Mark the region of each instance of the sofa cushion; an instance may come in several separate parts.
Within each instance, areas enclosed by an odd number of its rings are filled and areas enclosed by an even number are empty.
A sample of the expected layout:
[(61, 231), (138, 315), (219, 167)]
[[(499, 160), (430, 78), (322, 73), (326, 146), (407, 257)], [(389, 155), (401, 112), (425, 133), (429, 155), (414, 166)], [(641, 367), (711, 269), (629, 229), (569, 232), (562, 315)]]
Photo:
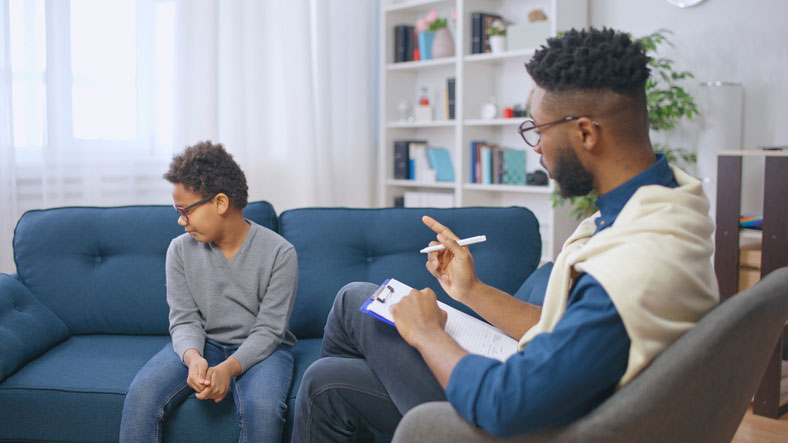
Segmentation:
[(12, 276), (0, 274), (0, 343), (2, 343), (2, 351), (0, 355), (0, 382), (25, 364), (43, 354), (53, 346), (68, 337), (68, 329), (63, 322), (59, 319), (47, 308), (37, 300), (33, 296), (25, 286)]
[(289, 327), (300, 338), (322, 337), (325, 320), (337, 291), (351, 281), (365, 281), (381, 284), (389, 276), (417, 288), (429, 287), (435, 290), (440, 300), (469, 313), (467, 308), (451, 300), (443, 291), (425, 267), (426, 256), (418, 252), (435, 238), (435, 234), (421, 222), (421, 216), (429, 215), (448, 227), (462, 238), (483, 234), (487, 236), (487, 242), (470, 246), (475, 260), (476, 272), (483, 282), (513, 294), (538, 265), (541, 252), (541, 242), (537, 220), (528, 209), (517, 207), (503, 208), (469, 208), (435, 209), (392, 208), (380, 209), (308, 208), (285, 211), (280, 216), (280, 233), (295, 246), (299, 259), (299, 276), (298, 291)]
[[(171, 206), (156, 206), (134, 206), (109, 208), (75, 207), (30, 211), (23, 215), (17, 225), (14, 237), (14, 256), (19, 277), (35, 296), (66, 324), (73, 334), (113, 333), (118, 334), (168, 334), (168, 308), (166, 302), (165, 273), (165, 256), (171, 239), (183, 233), (183, 228), (177, 224), (177, 216)], [(270, 229), (277, 229), (277, 218), (271, 205), (266, 202), (249, 203), (245, 211), (246, 217)]]

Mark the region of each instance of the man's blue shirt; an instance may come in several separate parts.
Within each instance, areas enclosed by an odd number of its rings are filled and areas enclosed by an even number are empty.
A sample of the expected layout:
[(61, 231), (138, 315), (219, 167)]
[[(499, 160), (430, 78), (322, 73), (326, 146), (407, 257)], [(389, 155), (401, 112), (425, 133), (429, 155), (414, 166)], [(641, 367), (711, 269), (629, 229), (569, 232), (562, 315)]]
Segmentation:
[[(461, 360), (453, 370), (446, 391), (447, 398), (458, 412), (467, 420), (497, 436), (509, 436), (527, 433), (568, 422), (587, 414), (611, 395), (627, 368), (630, 340), (619, 314), (608, 294), (598, 281), (588, 274), (582, 274), (576, 281), (570, 293), (566, 311), (552, 332), (538, 335), (532, 339), (523, 351), (517, 353), (504, 362), (476, 355), (468, 355)], [(612, 225), (621, 210), (639, 187), (654, 184), (670, 187), (678, 186), (663, 154), (657, 154), (657, 160), (652, 166), (618, 187), (599, 198), (595, 203), (602, 214), (595, 220), (597, 226), (595, 234)]]

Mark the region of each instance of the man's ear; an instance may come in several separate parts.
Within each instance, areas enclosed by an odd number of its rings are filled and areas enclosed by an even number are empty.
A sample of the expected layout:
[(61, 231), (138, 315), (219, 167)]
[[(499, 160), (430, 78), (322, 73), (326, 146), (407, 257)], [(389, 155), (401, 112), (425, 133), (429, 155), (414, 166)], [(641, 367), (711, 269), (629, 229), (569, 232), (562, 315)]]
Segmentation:
[(579, 142), (586, 151), (593, 151), (599, 141), (599, 124), (586, 117), (582, 117), (577, 120), (576, 124), (578, 140)]
[(223, 215), (229, 210), (230, 202), (229, 198), (226, 194), (222, 193), (218, 193), (214, 199), (214, 203), (217, 209), (218, 215)]

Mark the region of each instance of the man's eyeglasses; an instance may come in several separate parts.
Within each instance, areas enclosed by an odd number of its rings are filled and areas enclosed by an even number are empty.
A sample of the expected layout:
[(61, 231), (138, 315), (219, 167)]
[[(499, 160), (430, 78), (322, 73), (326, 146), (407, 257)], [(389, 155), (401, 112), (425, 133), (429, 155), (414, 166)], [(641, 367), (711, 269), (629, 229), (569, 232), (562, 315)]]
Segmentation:
[(216, 195), (209, 197), (201, 200), (186, 207), (181, 207), (174, 205), (173, 206), (175, 210), (179, 217), (184, 219), (187, 224), (189, 223), (189, 218), (188, 214), (190, 210), (198, 206), (206, 203), (212, 200)]
[[(568, 116), (557, 120), (537, 125), (532, 119), (527, 119), (522, 122), (518, 130), (524, 141), (531, 147), (537, 147), (541, 142), (541, 133), (535, 130), (536, 129), (583, 118), (580, 116)], [(598, 122), (592, 120), (592, 124), (597, 127), (600, 126)]]

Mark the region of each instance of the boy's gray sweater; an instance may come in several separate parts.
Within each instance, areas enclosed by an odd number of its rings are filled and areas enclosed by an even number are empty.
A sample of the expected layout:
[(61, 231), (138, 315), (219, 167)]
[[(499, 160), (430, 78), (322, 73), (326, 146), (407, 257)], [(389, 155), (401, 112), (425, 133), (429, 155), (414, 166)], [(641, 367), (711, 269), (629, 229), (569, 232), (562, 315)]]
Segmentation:
[(174, 350), (182, 360), (185, 352), (192, 347), (202, 354), (206, 338), (225, 344), (240, 346), (231, 356), (240, 363), (244, 372), (267, 357), (279, 344), (295, 345), (295, 336), (287, 329), (296, 293), (298, 268), (296, 252), (292, 245), (276, 233), (251, 221), (251, 227), (240, 249), (229, 262), (214, 243), (200, 243), (186, 233), (172, 240), (166, 255), (167, 301), (170, 307), (169, 328)]

